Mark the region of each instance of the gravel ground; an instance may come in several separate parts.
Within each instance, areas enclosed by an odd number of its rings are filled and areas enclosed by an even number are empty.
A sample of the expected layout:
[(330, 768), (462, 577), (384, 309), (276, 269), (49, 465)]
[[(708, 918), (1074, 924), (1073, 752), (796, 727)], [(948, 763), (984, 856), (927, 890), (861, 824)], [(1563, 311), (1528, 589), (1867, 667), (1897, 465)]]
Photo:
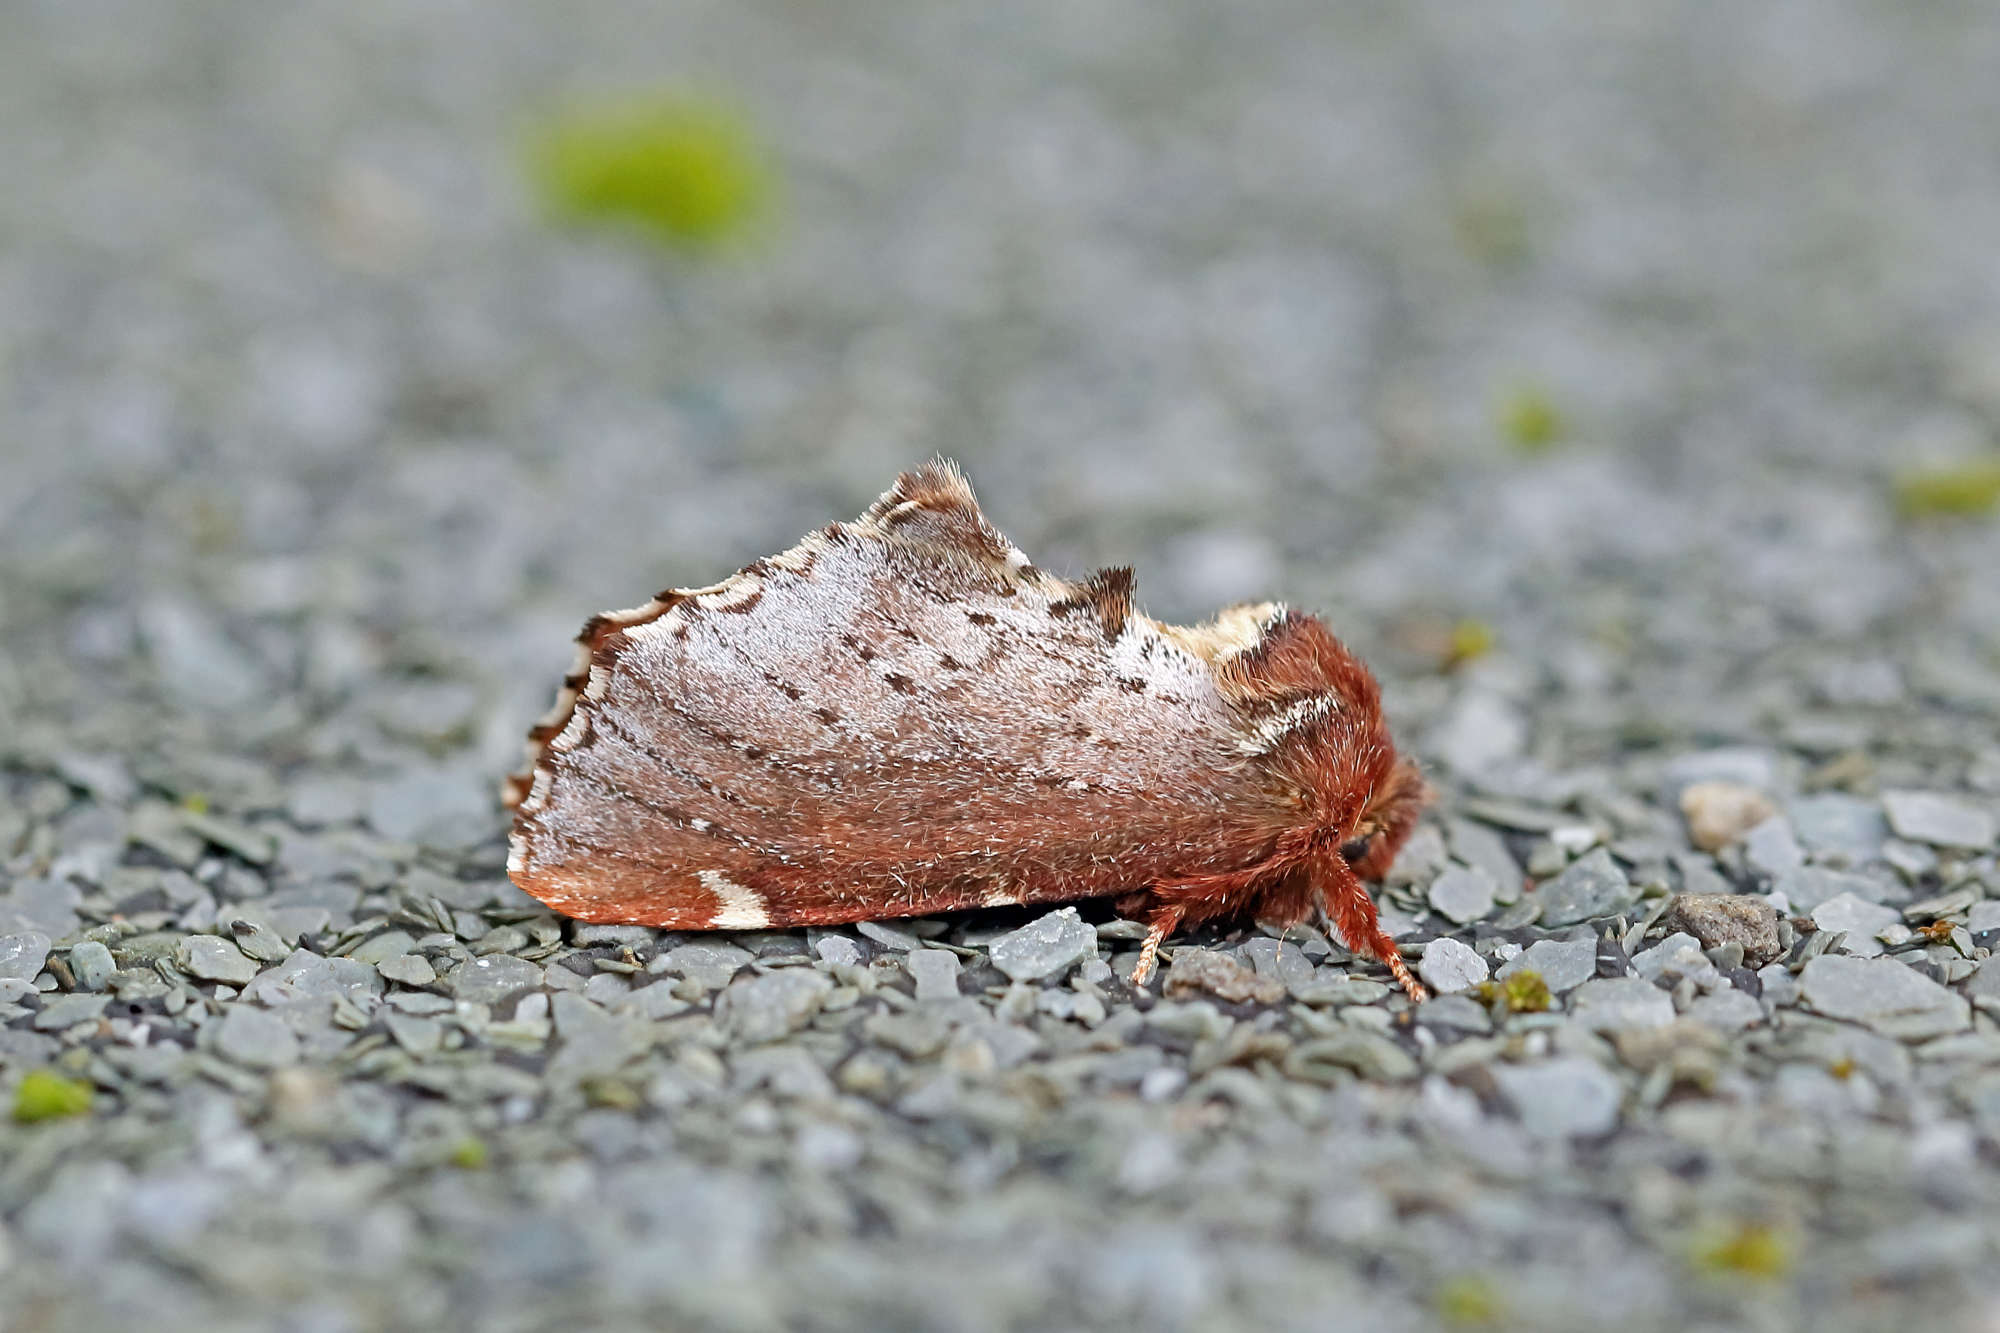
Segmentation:
[[(979, 5), (156, 5), (13, 5), (0, 27), (0, 1102), (29, 1119), (0, 1126), (0, 1325), (8, 1329), (1076, 1328), (1989, 1329), (2000, 1325), (2000, 962), (2000, 523), (1898, 513), (1898, 469), (1990, 457), (2000, 425), (2000, 24), (1991, 5)], [(1311, 931), (1211, 933), (1180, 943), (1155, 996), (1125, 986), (1139, 933), (1102, 909), (701, 937), (558, 922), (507, 884), (496, 790), (587, 612), (714, 577), (868, 501), (896, 470), (937, 450), (964, 461), (996, 521), (1047, 566), (1133, 561), (1148, 609), (1175, 618), (1261, 594), (1320, 609), (1381, 668), (1393, 718), (1443, 793), (1382, 899), (1439, 1000), (1412, 1012), (1382, 973)], [(745, 252), (707, 261), (539, 221), (514, 155), (522, 127), (575, 92), (685, 81), (727, 91), (770, 142), (784, 191), (777, 224)]]

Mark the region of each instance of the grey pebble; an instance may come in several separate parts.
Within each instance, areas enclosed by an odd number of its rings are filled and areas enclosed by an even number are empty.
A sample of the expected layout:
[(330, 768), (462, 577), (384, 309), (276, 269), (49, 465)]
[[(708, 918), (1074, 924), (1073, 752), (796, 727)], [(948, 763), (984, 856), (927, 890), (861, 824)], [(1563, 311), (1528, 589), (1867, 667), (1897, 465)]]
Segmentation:
[(31, 982), (43, 969), (50, 951), (52, 942), (49, 936), (36, 932), (23, 932), (0, 937), (0, 980), (10, 979)]
[(1614, 1031), (1660, 1027), (1675, 1021), (1675, 1009), (1670, 995), (1644, 978), (1600, 978), (1584, 982), (1570, 999), (1570, 1011), (1579, 1023), (1596, 1031)]
[(717, 1026), (733, 1040), (747, 1045), (773, 1041), (805, 1025), (815, 1015), (833, 987), (832, 981), (820, 972), (790, 969), (759, 976), (739, 978), (722, 991), (715, 1004)]
[(1793, 915), (1809, 915), (1821, 904), (1844, 893), (1867, 901), (1879, 902), (1887, 895), (1891, 886), (1868, 875), (1838, 871), (1808, 864), (1779, 879), (1772, 892), (1783, 894)]
[(109, 995), (73, 993), (56, 996), (46, 1001), (36, 1015), (32, 1025), (36, 1031), (60, 1031), (84, 1022), (92, 1022), (102, 1016), (110, 1000)]
[(373, 965), (406, 954), (415, 943), (414, 937), (405, 931), (391, 930), (373, 936), (347, 951), (347, 956), (358, 962)]
[(1483, 868), (1451, 864), (1431, 883), (1428, 896), (1432, 908), (1456, 924), (1465, 925), (1483, 918), (1492, 911), (1495, 901), (1495, 883)]
[(857, 923), (855, 930), (864, 937), (892, 950), (907, 951), (921, 947), (922, 941), (914, 934), (880, 922), (869, 921)]
[(1539, 903), (1541, 923), (1552, 927), (1567, 926), (1625, 911), (1638, 901), (1639, 889), (1630, 883), (1607, 849), (1598, 847), (1567, 867), (1558, 877), (1539, 888), (1534, 896)]
[(823, 962), (836, 966), (857, 966), (862, 960), (861, 950), (853, 940), (841, 935), (828, 935), (818, 940), (814, 946), (814, 951)]
[(1758, 999), (1741, 990), (1731, 988), (1697, 997), (1686, 1012), (1687, 1018), (1723, 1032), (1735, 1032), (1765, 1022), (1764, 1010)]
[(436, 973), (432, 964), (422, 956), (413, 954), (402, 954), (377, 964), (377, 970), (385, 980), (411, 987), (425, 987), (436, 981)]
[(2000, 817), (1989, 804), (1976, 804), (1949, 794), (1907, 790), (1890, 790), (1883, 793), (1882, 800), (1890, 827), (1901, 837), (1935, 846), (1978, 851), (1990, 848), (2000, 835)]
[(490, 955), (469, 960), (451, 971), (445, 980), (451, 993), (458, 1000), (493, 1005), (521, 991), (541, 987), (544, 979), (543, 969), (532, 962), (506, 955)]
[(1745, 860), (1750, 867), (1767, 878), (1774, 880), (1798, 868), (1804, 861), (1804, 854), (1795, 836), (1789, 820), (1783, 815), (1774, 815), (1749, 830), (1742, 842)]
[(257, 1069), (278, 1069), (297, 1063), (300, 1053), (299, 1040), (281, 1018), (267, 1011), (240, 1004), (227, 1006), (220, 1022), (203, 1029), (204, 1038), (212, 1041), (216, 1053), (238, 1064)]
[(1592, 937), (1576, 940), (1538, 940), (1499, 968), (1498, 977), (1504, 979), (1520, 971), (1531, 970), (1539, 974), (1552, 993), (1559, 994), (1569, 991), (1596, 976), (1597, 941)]
[(74, 946), (69, 953), (69, 965), (78, 986), (83, 990), (94, 991), (102, 990), (109, 986), (117, 970), (117, 966), (108, 947), (97, 940), (85, 940)]
[(1487, 962), (1472, 948), (1453, 938), (1445, 937), (1430, 941), (1416, 967), (1419, 976), (1430, 988), (1440, 994), (1450, 994), (1464, 990), (1486, 979), (1490, 971)]
[(394, 841), (452, 849), (470, 847), (490, 837), (499, 824), (493, 796), (480, 774), (456, 769), (431, 768), (412, 771), (375, 786), (369, 795), (368, 822), (378, 832)]
[(708, 990), (721, 990), (741, 970), (755, 961), (749, 952), (733, 944), (705, 942), (692, 942), (667, 951), (656, 957), (648, 969), (689, 978)]
[(177, 961), (184, 971), (199, 979), (241, 986), (253, 980), (260, 971), (259, 965), (245, 955), (232, 941), (209, 935), (197, 935), (186, 938), (177, 953)]
[(1797, 838), (1806, 849), (1816, 856), (1835, 854), (1847, 857), (1852, 864), (1861, 864), (1879, 858), (1889, 829), (1880, 804), (1841, 792), (1822, 792), (1795, 798), (1786, 806)]
[(1311, 1082), (1331, 1082), (1331, 1070), (1345, 1070), (1370, 1080), (1392, 1082), (1414, 1078), (1419, 1071), (1418, 1061), (1389, 1038), (1364, 1031), (1355, 1030), (1300, 1042), (1286, 1055), (1284, 1067), (1288, 1075)]
[(1901, 924), (1902, 914), (1895, 909), (1861, 899), (1850, 893), (1843, 893), (1820, 904), (1813, 910), (1812, 920), (1821, 931), (1846, 931), (1847, 938), (1841, 948), (1845, 953), (1859, 957), (1874, 957), (1884, 952), (1884, 943), (1875, 936), (1888, 926)]
[(1887, 1036), (1915, 1040), (1962, 1030), (1971, 1024), (1968, 1001), (1895, 959), (1821, 955), (1809, 961), (1798, 976), (1801, 997), (1812, 1009), (1826, 1016), (1861, 1023)]
[(1494, 1085), (1531, 1135), (1544, 1139), (1599, 1136), (1610, 1132), (1618, 1124), (1624, 1088), (1615, 1075), (1594, 1061), (1581, 1057), (1561, 1057), (1530, 1064), (1493, 1066)]
[(1080, 919), (1075, 908), (1067, 907), (1050, 913), (993, 941), (990, 947), (990, 956), (995, 966), (1015, 982), (1038, 981), (1060, 975), (1095, 952), (1097, 945), (1095, 929)]
[(920, 948), (907, 953), (904, 962), (915, 983), (915, 997), (921, 1004), (960, 999), (958, 980), (961, 965), (958, 956), (949, 950), (930, 948)]

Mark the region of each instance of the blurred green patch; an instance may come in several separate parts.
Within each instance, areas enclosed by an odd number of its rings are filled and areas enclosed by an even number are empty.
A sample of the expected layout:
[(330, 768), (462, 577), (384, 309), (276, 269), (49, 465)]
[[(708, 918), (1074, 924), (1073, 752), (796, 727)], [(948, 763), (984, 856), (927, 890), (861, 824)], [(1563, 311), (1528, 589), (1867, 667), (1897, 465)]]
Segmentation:
[(93, 1103), (94, 1089), (87, 1081), (69, 1078), (49, 1069), (33, 1070), (25, 1075), (17, 1088), (13, 1110), (14, 1119), (21, 1123), (34, 1123), (88, 1113)]
[(1499, 1296), (1490, 1280), (1478, 1274), (1463, 1274), (1448, 1279), (1440, 1284), (1434, 1294), (1434, 1304), (1440, 1323), (1455, 1328), (1479, 1328), (1494, 1326), (1501, 1318), (1502, 1308)]
[(1892, 481), (1897, 510), (1906, 517), (1975, 516), (1990, 514), (2000, 507), (2000, 457), (1951, 464), (1911, 467), (1900, 471)]
[(1774, 1226), (1760, 1222), (1740, 1222), (1715, 1228), (1697, 1240), (1694, 1252), (1694, 1266), (1698, 1271), (1712, 1276), (1749, 1278), (1768, 1281), (1782, 1278), (1791, 1270), (1795, 1257), (1794, 1248), (1787, 1235)]
[(1446, 660), (1447, 667), (1455, 667), (1481, 658), (1492, 652), (1497, 640), (1493, 627), (1486, 622), (1471, 618), (1462, 618), (1452, 626)]
[(1546, 1012), (1552, 1006), (1552, 995), (1542, 975), (1534, 969), (1523, 968), (1502, 979), (1480, 983), (1479, 993), (1486, 1004), (1503, 1006), (1509, 1013)]
[(1518, 384), (1503, 393), (1496, 408), (1497, 424), (1503, 437), (1517, 451), (1526, 454), (1539, 454), (1547, 451), (1567, 434), (1568, 426), (1562, 414), (1545, 388), (1532, 384)]
[(528, 132), (525, 155), (530, 180), (548, 214), (564, 222), (632, 225), (662, 243), (680, 250), (710, 250), (747, 238), (772, 209), (775, 182), (764, 153), (746, 119), (722, 101), (690, 94), (663, 93), (576, 105), (555, 114)]

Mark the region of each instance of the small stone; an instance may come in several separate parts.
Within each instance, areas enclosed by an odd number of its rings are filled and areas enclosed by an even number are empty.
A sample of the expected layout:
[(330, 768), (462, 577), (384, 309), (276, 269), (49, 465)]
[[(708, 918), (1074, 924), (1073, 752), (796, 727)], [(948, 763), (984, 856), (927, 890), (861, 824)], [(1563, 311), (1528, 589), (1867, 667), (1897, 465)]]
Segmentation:
[(1434, 825), (1426, 823), (1419, 826), (1403, 844), (1384, 876), (1385, 882), (1391, 885), (1419, 884), (1427, 882), (1443, 868), (1447, 860), (1443, 836)]
[(813, 950), (822, 961), (834, 966), (854, 966), (860, 964), (862, 957), (860, 948), (852, 939), (838, 935), (830, 935), (817, 940)]
[(1777, 926), (1777, 912), (1769, 899), (1755, 895), (1719, 894), (1706, 895), (1682, 894), (1676, 898), (1667, 918), (1671, 925), (1694, 936), (1704, 948), (1712, 949), (1734, 943), (1742, 946), (1744, 958), (1754, 967), (1777, 958), (1782, 951)]
[(1051, 913), (993, 941), (990, 947), (991, 960), (997, 968), (1014, 981), (1037, 981), (1060, 975), (1096, 951), (1096, 933), (1090, 925), (1082, 921), (1072, 906)]
[(1822, 955), (1809, 961), (1799, 975), (1800, 995), (1812, 1009), (1829, 1017), (1860, 1023), (1886, 1035), (1913, 1041), (1962, 1030), (1970, 1025), (1969, 1003), (1958, 995), (1894, 959)]
[(1302, 1041), (1287, 1053), (1283, 1064), (1286, 1076), (1308, 1082), (1329, 1083), (1337, 1076), (1333, 1071), (1346, 1070), (1370, 1080), (1392, 1082), (1414, 1078), (1420, 1070), (1417, 1061), (1392, 1040), (1360, 1029)]
[(238, 1004), (228, 1006), (220, 1022), (203, 1029), (203, 1036), (214, 1033), (212, 1040), (216, 1053), (234, 1062), (251, 1068), (266, 1069), (283, 1068), (296, 1063), (299, 1057), (299, 1040), (282, 1019), (266, 1011)]
[(1453, 938), (1446, 937), (1433, 940), (1427, 945), (1417, 967), (1418, 974), (1431, 989), (1441, 994), (1450, 994), (1465, 990), (1487, 978), (1489, 971), (1486, 961), (1472, 948)]
[(1577, 1021), (1597, 1032), (1666, 1026), (1675, 1020), (1675, 1011), (1671, 995), (1644, 978), (1597, 978), (1580, 985), (1570, 1002), (1570, 1008)]
[(1855, 957), (1873, 957), (1882, 954), (1884, 946), (1876, 934), (1888, 926), (1900, 924), (1902, 916), (1897, 910), (1861, 899), (1850, 893), (1843, 893), (1817, 906), (1812, 913), (1813, 924), (1823, 931), (1842, 931), (1848, 934), (1842, 949)]
[(258, 964), (249, 958), (232, 942), (216, 936), (198, 935), (185, 939), (177, 951), (177, 964), (190, 975), (198, 979), (242, 986), (255, 978), (260, 970)]
[(389, 930), (371, 937), (349, 950), (346, 955), (358, 962), (374, 965), (407, 953), (416, 941), (405, 931)]
[(394, 841), (452, 849), (472, 847), (492, 836), (497, 823), (493, 796), (479, 774), (443, 768), (414, 771), (375, 786), (371, 791), (367, 820), (377, 832)]
[(1879, 857), (1889, 830), (1879, 804), (1840, 792), (1824, 792), (1793, 799), (1787, 809), (1798, 840), (1816, 857), (1835, 855), (1845, 857), (1850, 864), (1864, 864)]
[(1830, 870), (1819, 866), (1808, 865), (1800, 867), (1780, 879), (1773, 887), (1773, 894), (1783, 894), (1791, 912), (1795, 914), (1809, 914), (1825, 901), (1847, 892), (1866, 901), (1879, 901), (1889, 893), (1891, 886), (1868, 875)]
[(1524, 970), (1538, 972), (1551, 992), (1558, 994), (1568, 991), (1595, 977), (1597, 944), (1594, 938), (1564, 941), (1544, 939), (1537, 941), (1501, 967), (1497, 976), (1502, 980)]
[(1935, 846), (1980, 851), (1990, 848), (2000, 834), (2000, 818), (1990, 806), (1971, 802), (1946, 794), (1906, 790), (1892, 790), (1883, 792), (1882, 799), (1890, 827), (1901, 837)]
[(1629, 882), (1606, 848), (1599, 847), (1573, 863), (1554, 880), (1542, 886), (1535, 895), (1540, 904), (1542, 924), (1553, 927), (1566, 926), (1624, 911), (1639, 901), (1639, 889)]
[(900, 951), (908, 951), (922, 946), (922, 940), (913, 933), (878, 922), (860, 922), (854, 928), (864, 937), (889, 949)]
[(1702, 951), (1698, 940), (1691, 934), (1676, 932), (1632, 958), (1632, 966), (1647, 981), (1658, 981), (1663, 975), (1672, 980), (1687, 975), (1715, 975), (1714, 966)]
[(69, 966), (79, 988), (88, 991), (104, 990), (116, 974), (117, 966), (107, 946), (97, 940), (86, 940), (73, 947), (69, 954)]
[(1701, 850), (1713, 853), (1735, 842), (1776, 813), (1776, 808), (1768, 797), (1754, 787), (1723, 780), (1707, 780), (1690, 784), (1680, 794), (1680, 808), (1687, 822), (1690, 839)]
[(1687, 1011), (1687, 1018), (1722, 1032), (1735, 1032), (1765, 1022), (1765, 1013), (1757, 999), (1741, 990), (1732, 988), (1697, 997)]
[(40, 935), (52, 940), (66, 937), (80, 925), (77, 910), (83, 894), (77, 886), (62, 879), (23, 878), (15, 880), (0, 896), (0, 968), (6, 967), (4, 939), (10, 935)]
[(377, 964), (377, 970), (385, 980), (411, 987), (422, 987), (430, 985), (436, 981), (436, 973), (431, 963), (422, 956), (414, 954), (403, 954)]
[(178, 815), (183, 826), (209, 844), (230, 852), (252, 865), (265, 866), (276, 856), (278, 839), (270, 833), (221, 817), (182, 810)]
[(15, 980), (31, 982), (44, 968), (52, 943), (49, 936), (36, 932), (25, 932), (0, 937), (0, 980)]
[(915, 983), (915, 997), (922, 1004), (959, 999), (958, 977), (961, 967), (958, 956), (946, 949), (920, 948), (909, 952), (904, 962)]
[(716, 1024), (732, 1039), (746, 1045), (776, 1040), (804, 1026), (819, 1011), (834, 983), (822, 973), (797, 968), (734, 980), (718, 997), (715, 1007)]
[[(1618, 1123), (1623, 1093), (1622, 1085), (1614, 1074), (1586, 1057), (1564, 1057), (1533, 1064), (1493, 1066), (1491, 1071), (1496, 1087), (1530, 1134), (1541, 1139), (1593, 1137), (1609, 1133)], [(1673, 1017), (1669, 1002), (1668, 1019)]]
[(1183, 946), (1176, 951), (1163, 983), (1163, 994), (1170, 998), (1186, 998), (1204, 992), (1230, 1003), (1253, 1002), (1266, 1005), (1278, 1004), (1287, 993), (1284, 985), (1277, 977), (1261, 977), (1225, 953)]
[(522, 991), (542, 987), (543, 969), (531, 962), (503, 954), (476, 958), (462, 964), (449, 973), (447, 983), (452, 995), (459, 1000), (492, 1006)]
[(291, 946), (286, 939), (269, 926), (260, 922), (240, 918), (229, 921), (228, 926), (231, 936), (239, 949), (247, 956), (257, 961), (268, 964), (282, 962), (291, 952)]
[(1483, 869), (1451, 864), (1432, 882), (1428, 896), (1432, 908), (1456, 924), (1465, 925), (1483, 918), (1491, 912), (1495, 901), (1495, 883)]
[(1512, 901), (1509, 892), (1517, 897), (1521, 887), (1521, 868), (1501, 835), (1483, 823), (1458, 817), (1447, 819), (1446, 829), (1452, 855), (1466, 865), (1485, 871), (1495, 888), (1496, 901)]
[(35, 1031), (53, 1032), (63, 1031), (80, 1023), (94, 1022), (102, 1016), (110, 1000), (108, 995), (73, 993), (53, 997), (47, 1000), (36, 1014), (32, 1025)]
[(649, 970), (674, 974), (691, 979), (707, 990), (719, 990), (728, 984), (738, 971), (751, 964), (753, 957), (749, 952), (733, 944), (697, 942), (679, 946), (662, 954), (650, 965)]
[(1743, 839), (1745, 861), (1754, 870), (1773, 880), (1801, 866), (1805, 858), (1788, 820), (1781, 815), (1774, 815), (1750, 829)]

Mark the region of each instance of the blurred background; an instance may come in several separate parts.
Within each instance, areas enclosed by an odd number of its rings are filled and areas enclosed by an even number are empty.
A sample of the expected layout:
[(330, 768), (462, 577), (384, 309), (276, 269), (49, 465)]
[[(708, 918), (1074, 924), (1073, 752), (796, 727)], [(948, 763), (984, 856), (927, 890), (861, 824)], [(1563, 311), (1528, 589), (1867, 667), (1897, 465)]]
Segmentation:
[[(963, 462), (997, 523), (1052, 569), (1133, 562), (1144, 604), (1170, 619), (1265, 595), (1319, 608), (1383, 662), (1437, 760), (1476, 770), (1529, 744), (1516, 712), (1537, 689), (1605, 694), (1669, 667), (1672, 681), (1642, 693), (1647, 731), (1693, 709), (1721, 733), (1753, 723), (1712, 687), (1792, 637), (1861, 645), (1916, 624), (1968, 627), (1925, 644), (1950, 689), (1992, 690), (2000, 404), (2000, 18), (1989, 5), (1547, 3), (1215, 6), (1063, 0), (1062, 4), (14, 5), (0, 21), (0, 551), (15, 703), (69, 727), (89, 715), (63, 677), (159, 695), (216, 726), (299, 742), (303, 723), (362, 714), (316, 757), (389, 768), (469, 741), (465, 772), (496, 773), (546, 696), (583, 614), (717, 576), (867, 502), (899, 468), (936, 452)], [(1504, 706), (1452, 723), (1452, 687), (1423, 680), (1482, 656)]]

